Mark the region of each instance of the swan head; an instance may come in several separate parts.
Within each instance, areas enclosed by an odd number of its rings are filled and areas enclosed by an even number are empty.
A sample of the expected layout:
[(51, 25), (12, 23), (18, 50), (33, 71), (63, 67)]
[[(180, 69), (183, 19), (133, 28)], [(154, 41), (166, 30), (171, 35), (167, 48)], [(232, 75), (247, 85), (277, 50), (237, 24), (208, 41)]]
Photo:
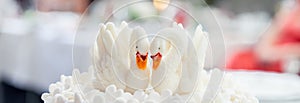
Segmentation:
[(174, 27), (172, 28), (167, 28), (162, 30), (156, 35), (152, 41), (150, 48), (151, 57), (153, 61), (152, 67), (155, 71), (158, 68), (163, 57), (163, 56), (168, 55), (168, 54), (172, 48), (175, 49), (174, 46), (177, 48), (181, 56), (183, 55), (187, 48), (187, 37), (186, 33), (183, 29), (179, 28), (174, 28)]
[(171, 47), (171, 43), (162, 37), (156, 36), (152, 41), (152, 43), (150, 47), (150, 50), (151, 56), (150, 56), (153, 61), (152, 67), (155, 71), (159, 66), (163, 56), (165, 56), (169, 51)]
[(136, 29), (135, 27), (132, 33), (132, 36), (130, 40), (132, 44), (131, 49), (132, 50), (134, 50), (130, 52), (135, 56), (131, 56), (136, 58), (133, 59), (132, 60), (136, 59), (135, 60), (135, 63), (138, 69), (142, 70), (146, 70), (148, 65), (148, 55), (149, 47), (149, 43), (146, 32), (140, 27), (136, 27)]

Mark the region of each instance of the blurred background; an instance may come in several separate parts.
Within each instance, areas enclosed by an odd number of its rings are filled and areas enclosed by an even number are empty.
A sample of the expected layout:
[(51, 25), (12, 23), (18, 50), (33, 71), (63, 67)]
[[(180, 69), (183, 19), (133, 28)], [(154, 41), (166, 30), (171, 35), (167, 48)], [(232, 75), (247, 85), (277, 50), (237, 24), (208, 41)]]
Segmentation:
[[(171, 2), (190, 2), (193, 6), (187, 6), (183, 4), (203, 26), (209, 33), (210, 41), (214, 43), (216, 51), (210, 51), (214, 58), (207, 57), (207, 61), (212, 61), (205, 64), (206, 68), (214, 67), (223, 68), (227, 71), (232, 73), (234, 79), (240, 82), (242, 88), (257, 96), (262, 103), (299, 103), (300, 99), (300, 80), (299, 76), (300, 72), (300, 0), (205, 0), (206, 4), (201, 0), (171, 0)], [(44, 102), (39, 98), (42, 93), (48, 91), (48, 86), (52, 83), (58, 81), (61, 74), (70, 75), (74, 67), (81, 69), (89, 66), (89, 43), (79, 41), (74, 44), (74, 39), (88, 37), (97, 31), (98, 24), (111, 14), (113, 10), (133, 0), (27, 0), (0, 0), (0, 103), (37, 103)], [(140, 16), (159, 13), (159, 11), (147, 9), (147, 6), (139, 6), (126, 10), (125, 14), (113, 15), (113, 19), (126, 20), (132, 20)], [(175, 11), (169, 13), (176, 22), (184, 24), (185, 27), (189, 27), (191, 21), (183, 11)], [(72, 51), (73, 45), (75, 45), (77, 59), (73, 61)], [(76, 33), (85, 34), (76, 37)], [(223, 37), (219, 36), (223, 33)]]

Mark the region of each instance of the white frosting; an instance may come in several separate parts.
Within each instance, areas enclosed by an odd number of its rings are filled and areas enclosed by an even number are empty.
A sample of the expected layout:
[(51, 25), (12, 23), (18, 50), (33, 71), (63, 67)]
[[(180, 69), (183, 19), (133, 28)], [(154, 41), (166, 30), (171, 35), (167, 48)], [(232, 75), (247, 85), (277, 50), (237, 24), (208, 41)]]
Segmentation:
[[(49, 93), (44, 93), (41, 98), (46, 103), (168, 103), (172, 102), (180, 103), (185, 102), (189, 95), (182, 95), (174, 94), (169, 90), (165, 90), (159, 93), (155, 91), (147, 91), (147, 92), (140, 90), (136, 91), (132, 94), (124, 91), (123, 89), (119, 89), (113, 85), (106, 87), (105, 91), (101, 91), (95, 87), (97, 87), (97, 81), (94, 77), (93, 69), (91, 69), (87, 72), (81, 73), (75, 69), (72, 74), (72, 76), (66, 76), (62, 75), (60, 81), (52, 84), (49, 87)], [(258, 103), (258, 101), (255, 97), (248, 94), (240, 90), (236, 84), (232, 81), (231, 76), (227, 74), (224, 79), (220, 90), (213, 101), (213, 103)], [(210, 73), (203, 72), (207, 74), (201, 78), (200, 83), (201, 85), (190, 100), (189, 102), (194, 103), (200, 103), (203, 95), (203, 91), (205, 90), (207, 82), (210, 77)]]

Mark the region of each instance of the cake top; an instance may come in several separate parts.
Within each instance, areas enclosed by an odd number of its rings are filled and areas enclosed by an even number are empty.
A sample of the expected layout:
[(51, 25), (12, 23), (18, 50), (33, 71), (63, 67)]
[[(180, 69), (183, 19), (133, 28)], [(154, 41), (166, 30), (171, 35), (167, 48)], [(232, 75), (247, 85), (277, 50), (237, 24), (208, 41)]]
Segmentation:
[(202, 102), (229, 103), (235, 102), (248, 103), (258, 103), (257, 99), (238, 89), (238, 87), (231, 81), (230, 76), (223, 76), (223, 72), (217, 69), (207, 72), (203, 68), (206, 50), (208, 44), (207, 33), (203, 31), (201, 25), (197, 26), (193, 35), (183, 28), (181, 24), (174, 23), (167, 27), (160, 30), (154, 34), (149, 34), (141, 27), (137, 27), (131, 28), (126, 22), (122, 22), (120, 26), (116, 27), (114, 23), (109, 22), (105, 24), (100, 24), (98, 35), (91, 53), (93, 62), (88, 72), (82, 73), (75, 69), (71, 76), (62, 76), (61, 81), (49, 86), (49, 93), (44, 93), (42, 98), (45, 102), (56, 103), (83, 103), (87, 102), (98, 103), (164, 103), (175, 102), (182, 103), (187, 102), (198, 103)]

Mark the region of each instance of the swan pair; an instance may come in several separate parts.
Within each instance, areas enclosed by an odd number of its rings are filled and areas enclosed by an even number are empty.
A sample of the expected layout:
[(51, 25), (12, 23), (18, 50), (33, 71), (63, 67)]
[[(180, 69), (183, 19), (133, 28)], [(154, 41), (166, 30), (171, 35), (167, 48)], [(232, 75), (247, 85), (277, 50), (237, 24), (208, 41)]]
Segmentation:
[(132, 93), (137, 90), (142, 89), (142, 90), (153, 89), (159, 92), (167, 89), (177, 93), (191, 93), (196, 84), (199, 71), (202, 71), (207, 43), (205, 36), (205, 32), (202, 32), (202, 27), (198, 26), (193, 37), (191, 37), (181, 24), (173, 23), (172, 27), (162, 29), (154, 36), (152, 40), (149, 40), (149, 36), (142, 27), (130, 28), (126, 22), (122, 22), (118, 29), (113, 23), (101, 24), (97, 40), (93, 49), (93, 62), (97, 79), (102, 85), (97, 87), (101, 90), (103, 90), (109, 85), (113, 84), (120, 88)]

